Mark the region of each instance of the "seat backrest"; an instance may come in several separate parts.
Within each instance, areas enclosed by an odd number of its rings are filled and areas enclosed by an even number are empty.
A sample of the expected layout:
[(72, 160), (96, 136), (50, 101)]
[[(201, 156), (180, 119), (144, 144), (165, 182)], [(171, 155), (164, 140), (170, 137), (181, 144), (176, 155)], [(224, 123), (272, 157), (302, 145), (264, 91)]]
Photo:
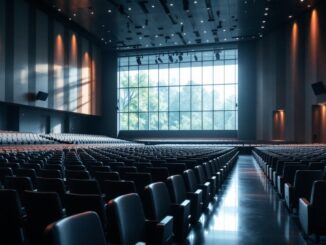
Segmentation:
[(326, 167), (326, 163), (324, 162), (312, 162), (310, 163), (309, 164), (309, 170), (322, 170)]
[(6, 189), (14, 189), (18, 191), (18, 193), (22, 193), (25, 190), (33, 190), (33, 185), (30, 178), (28, 177), (21, 177), (7, 176), (9, 177), (5, 177), (4, 185)]
[(57, 192), (61, 199), (64, 195), (66, 193), (66, 189), (64, 181), (62, 179), (54, 178), (42, 178), (40, 177), (36, 179), (36, 180), (38, 191), (45, 192)]
[(162, 164), (161, 167), (167, 167), (169, 171), (170, 175), (174, 175), (181, 174), (186, 170), (186, 165), (183, 163), (165, 163), (167, 164)]
[(144, 194), (145, 199), (144, 203), (145, 211), (147, 219), (152, 220), (158, 221), (158, 222), (164, 218), (168, 213), (169, 212), (171, 203), (168, 190), (166, 184), (162, 182), (156, 182), (145, 187), (145, 196)]
[(13, 172), (11, 168), (9, 167), (0, 167), (0, 182), (2, 182), (3, 183), (6, 176), (13, 176)]
[(196, 178), (199, 184), (204, 184), (206, 182), (203, 168), (201, 165), (199, 165), (195, 167), (194, 170)]
[(35, 184), (36, 176), (36, 171), (34, 169), (30, 169), (20, 168), (16, 170), (16, 176), (23, 177), (30, 177), (31, 180), (33, 184)]
[(202, 164), (204, 171), (205, 174), (207, 178), (211, 178), (212, 176), (211, 168), (210, 167), (208, 163), (206, 162)]
[(177, 204), (181, 204), (186, 198), (186, 190), (184, 180), (182, 176), (180, 175), (174, 175), (167, 178), (167, 185), (170, 195), (172, 202)]
[(59, 164), (45, 164), (43, 167), (43, 169), (58, 170), (61, 172), (63, 171), (63, 165)]
[(78, 214), (74, 215), (53, 223), (47, 226), (45, 230), (46, 244), (57, 245), (87, 245), (91, 244), (98, 245), (106, 245), (105, 235), (104, 234), (99, 217), (95, 212), (85, 212)]
[(102, 184), (102, 191), (106, 196), (107, 200), (110, 200), (115, 198), (119, 196), (131, 193), (135, 193), (136, 191), (136, 187), (133, 181), (104, 181)]
[(126, 244), (130, 245), (140, 241), (144, 238), (145, 232), (145, 217), (142, 204), (140, 198), (138, 194), (133, 193), (118, 197), (112, 200), (108, 204), (108, 239), (110, 243), (117, 244)]
[(144, 172), (146, 172), (150, 173), (153, 181), (156, 182), (166, 182), (166, 181), (169, 176), (169, 172), (168, 168), (164, 167), (149, 167), (144, 170)]
[(4, 190), (0, 190), (0, 229), (0, 244), (22, 244), (21, 228), (21, 224), (22, 210), (20, 199), (16, 190), (10, 190), (6, 189)]
[(63, 218), (63, 208), (58, 194), (54, 192), (43, 192), (25, 191), (24, 193), (25, 207), (27, 215), (27, 224), (28, 222), (27, 230), (32, 244), (40, 244), (42, 241), (42, 236), (43, 232), (47, 225), (60, 219)]
[(94, 194), (101, 195), (101, 192), (100, 187), (97, 181), (98, 180), (92, 180), (70, 179), (68, 185), (69, 183), (69, 189), (71, 193), (84, 194)]
[(99, 195), (89, 194), (82, 194), (66, 193), (64, 199), (64, 206), (66, 210), (67, 215), (73, 215), (79, 213), (88, 211), (92, 211), (96, 212), (99, 216), (103, 225), (104, 226), (105, 226), (107, 222), (107, 218), (106, 218), (103, 198)]
[(325, 196), (326, 190), (326, 181), (315, 181), (313, 184), (311, 196), (311, 202), (313, 209), (314, 217), (313, 217), (315, 222), (313, 222), (319, 226), (323, 226), (323, 229), (326, 229), (326, 223), (325, 225), (326, 215), (326, 208), (325, 210), (326, 204), (326, 194)]
[(191, 169), (187, 169), (189, 170), (184, 171), (183, 175), (185, 182), (186, 190), (189, 192), (195, 192), (198, 188), (198, 184), (194, 171)]
[(142, 173), (138, 172), (140, 173), (126, 173), (125, 175), (125, 179), (127, 180), (134, 181), (136, 188), (137, 192), (141, 194), (144, 192), (145, 185), (146, 186), (152, 183), (151, 175), (148, 173)]
[(90, 179), (90, 176), (88, 171), (71, 170), (66, 170), (65, 172), (67, 180), (68, 179)]
[(288, 164), (284, 166), (283, 173), (284, 183), (291, 183), (289, 184), (293, 185), (295, 175), (297, 170), (303, 170), (307, 169), (307, 166), (302, 164), (290, 165)]
[(120, 176), (118, 172), (96, 172), (98, 171), (94, 172), (94, 178), (98, 180), (100, 182), (107, 180), (120, 180)]
[(303, 197), (308, 199), (310, 198), (313, 182), (322, 178), (322, 171), (316, 170), (298, 170), (295, 175), (294, 185), (296, 194), (298, 198), (302, 198)]
[(26, 164), (22, 164), (22, 168), (30, 169), (34, 169), (36, 172), (37, 174), (38, 172), (41, 168), (41, 165), (37, 163), (24, 163)]
[(65, 165), (66, 170), (75, 171), (86, 171), (86, 167), (83, 165), (74, 165), (68, 164), (70, 165)]
[(62, 178), (62, 175), (60, 170), (50, 169), (41, 169), (40, 171), (39, 169), (38, 175), (39, 177), (48, 178)]

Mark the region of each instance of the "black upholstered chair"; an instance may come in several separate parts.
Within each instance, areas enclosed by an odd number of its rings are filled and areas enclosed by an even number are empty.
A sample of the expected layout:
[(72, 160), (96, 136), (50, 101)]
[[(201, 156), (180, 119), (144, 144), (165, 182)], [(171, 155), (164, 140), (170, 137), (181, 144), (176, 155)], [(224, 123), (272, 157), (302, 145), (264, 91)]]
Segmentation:
[(312, 188), (311, 196), (309, 199), (305, 198), (300, 198), (299, 205), (299, 218), (301, 226), (306, 235), (315, 234), (319, 241), (319, 236), (326, 235), (326, 204), (326, 181), (314, 181)]
[(40, 169), (38, 173), (39, 178), (40, 177), (47, 178), (62, 178), (63, 176), (62, 177), (62, 172), (60, 170), (50, 169)]
[(215, 189), (211, 182), (210, 182), (206, 179), (203, 167), (200, 165), (199, 165), (195, 167), (194, 170), (195, 175), (198, 182), (202, 187), (207, 186), (209, 194), (209, 197), (211, 201), (214, 197), (214, 191)]
[(34, 245), (38, 244), (40, 245), (45, 244), (43, 237), (43, 232), (47, 225), (60, 219), (64, 217), (63, 208), (58, 194), (54, 192), (44, 192), (24, 191), (24, 199), (26, 203), (25, 207), (27, 215), (27, 224), (26, 228), (30, 243)]
[(66, 189), (64, 181), (62, 179), (54, 178), (42, 178), (40, 177), (36, 179), (37, 187), (38, 191), (45, 192), (57, 192), (61, 199), (63, 198), (65, 193), (66, 193)]
[(314, 170), (300, 170), (296, 172), (294, 181), (294, 185), (289, 184), (291, 183), (286, 183), (285, 186), (285, 191), (284, 189), (286, 203), (288, 208), (291, 213), (293, 209), (298, 209), (299, 198), (309, 198), (311, 194), (311, 190), (312, 188), (313, 182), (322, 178), (322, 171)]
[(66, 210), (67, 215), (72, 215), (88, 211), (93, 211), (97, 213), (100, 218), (103, 225), (103, 228), (105, 228), (107, 224), (107, 219), (105, 209), (105, 204), (102, 197), (100, 195), (86, 194), (82, 194), (66, 193), (64, 199), (64, 206)]
[(208, 204), (208, 201), (206, 204), (207, 206), (204, 206), (203, 199), (203, 195), (206, 195), (206, 200), (209, 200), (209, 196), (208, 189), (205, 189), (207, 193), (203, 193), (203, 191), (199, 186), (196, 179), (194, 172), (192, 169), (187, 169), (189, 170), (184, 171), (183, 176), (187, 193), (187, 197), (191, 202), (190, 211), (191, 209), (191, 221), (192, 223), (196, 223), (199, 219), (202, 213), (202, 211), (207, 209)]
[(22, 195), (25, 190), (30, 190), (30, 191), (34, 189), (33, 183), (29, 177), (20, 177), (8, 176), (10, 177), (5, 177), (4, 186), (7, 189), (13, 189), (17, 191), (21, 199), (23, 205), (25, 205), (25, 203), (23, 195)]
[(13, 176), (13, 172), (11, 168), (9, 167), (0, 167), (0, 182), (3, 183), (4, 183), (4, 180), (6, 176)]
[(20, 168), (16, 170), (16, 174), (14, 174), (18, 177), (29, 177), (31, 180), (33, 184), (34, 185), (35, 185), (36, 177), (37, 177), (36, 172), (34, 169)]
[(138, 242), (146, 242), (146, 244), (164, 244), (164, 238), (170, 234), (164, 234), (164, 228), (169, 225), (170, 219), (163, 220), (162, 223), (157, 224), (157, 222), (150, 221), (146, 220), (143, 207), (139, 195), (134, 193), (118, 197), (112, 200), (108, 204), (108, 237), (109, 243), (116, 244), (126, 245), (130, 245), (134, 244)]
[(151, 175), (148, 173), (143, 173), (137, 172), (139, 173), (126, 173), (125, 176), (125, 180), (133, 181), (135, 184), (137, 193), (142, 197), (143, 195), (145, 186), (151, 184), (152, 180)]
[(102, 194), (101, 191), (99, 184), (97, 180), (93, 180), (75, 179), (70, 179), (68, 183), (69, 187), (69, 191), (72, 193), (81, 194), (91, 194), (100, 195)]
[(67, 180), (72, 179), (90, 179), (90, 176), (88, 171), (78, 170), (66, 170), (65, 172), (65, 176)]
[(45, 230), (45, 234), (46, 244), (51, 245), (107, 245), (104, 234), (99, 217), (95, 212), (84, 212), (63, 219), (54, 223), (48, 225)]
[(16, 190), (10, 190), (6, 189), (4, 190), (0, 190), (0, 244), (7, 245), (19, 245), (23, 243), (22, 228), (23, 230), (23, 215), (22, 208), (19, 196)]
[(144, 170), (144, 172), (147, 172), (151, 174), (152, 180), (154, 182), (166, 182), (166, 181), (169, 176), (169, 172), (168, 168), (164, 167), (149, 167)]
[(107, 180), (109, 181), (104, 181), (102, 184), (102, 191), (105, 196), (106, 200), (108, 201), (117, 197), (123, 195), (131, 193), (136, 193), (136, 187), (133, 181), (113, 181)]

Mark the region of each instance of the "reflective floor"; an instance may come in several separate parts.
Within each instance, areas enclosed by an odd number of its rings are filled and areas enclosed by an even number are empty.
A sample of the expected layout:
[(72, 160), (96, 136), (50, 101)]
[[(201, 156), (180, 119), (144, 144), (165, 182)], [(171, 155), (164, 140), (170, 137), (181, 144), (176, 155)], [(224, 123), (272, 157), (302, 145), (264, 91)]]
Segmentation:
[(214, 244), (265, 244), (307, 244), (300, 233), (299, 227), (297, 223), (298, 219), (288, 213), (282, 200), (280, 200), (270, 184), (265, 177), (252, 156), (240, 156), (237, 164), (225, 184), (224, 190), (220, 194), (218, 200), (210, 206), (210, 210), (207, 215), (202, 215), (201, 222), (191, 232), (188, 238), (190, 244), (205, 244), (209, 245)]

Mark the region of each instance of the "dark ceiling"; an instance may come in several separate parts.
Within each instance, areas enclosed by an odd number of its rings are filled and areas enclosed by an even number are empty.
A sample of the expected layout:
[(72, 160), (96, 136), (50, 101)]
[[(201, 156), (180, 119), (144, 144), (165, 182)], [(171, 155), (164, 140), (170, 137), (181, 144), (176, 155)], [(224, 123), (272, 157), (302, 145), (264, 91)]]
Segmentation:
[(71, 21), (75, 22), (94, 35), (110, 48), (121, 50), (165, 47), (204, 44), (210, 44), (232, 42), (262, 37), (267, 32), (305, 12), (316, 4), (317, 0), (192, 0), (38, 0), (63, 15)]

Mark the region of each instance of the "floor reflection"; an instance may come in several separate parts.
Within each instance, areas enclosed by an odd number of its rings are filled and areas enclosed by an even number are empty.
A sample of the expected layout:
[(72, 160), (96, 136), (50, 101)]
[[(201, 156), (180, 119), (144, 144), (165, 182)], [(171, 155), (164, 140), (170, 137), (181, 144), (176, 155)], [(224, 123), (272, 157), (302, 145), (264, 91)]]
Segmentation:
[(284, 205), (254, 160), (251, 156), (241, 156), (237, 164), (226, 183), (217, 200), (210, 208), (208, 214), (202, 216), (200, 222), (191, 232), (188, 238), (189, 244), (250, 244), (306, 244), (300, 233), (296, 219), (289, 215)]

